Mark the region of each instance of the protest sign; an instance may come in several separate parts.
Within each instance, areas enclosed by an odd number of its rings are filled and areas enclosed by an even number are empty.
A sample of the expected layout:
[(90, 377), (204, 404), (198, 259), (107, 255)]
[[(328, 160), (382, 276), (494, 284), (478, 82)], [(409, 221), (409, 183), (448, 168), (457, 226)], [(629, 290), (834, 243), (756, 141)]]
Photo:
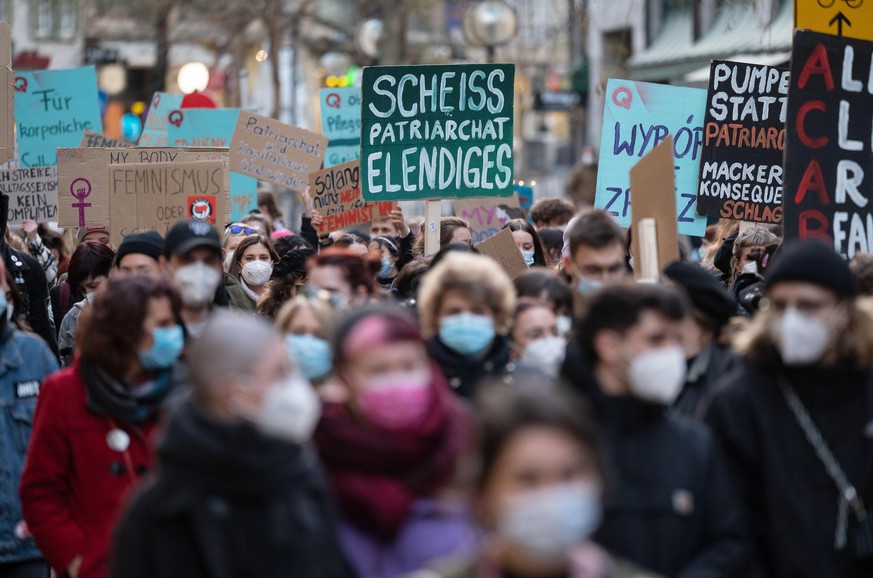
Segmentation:
[(766, 66), (724, 61), (712, 61), (704, 127), (704, 142), (702, 151), (697, 206), (698, 214), (721, 218), (777, 224), (782, 221), (783, 170), (782, 170), (789, 71)]
[[(658, 265), (660, 270), (679, 258), (678, 231), (676, 219), (676, 205), (674, 171), (674, 145), (672, 136), (667, 136), (661, 143), (643, 157), (629, 172), (632, 200), (634, 206), (632, 228), (632, 250), (634, 256), (640, 256), (646, 248), (641, 246), (642, 235), (639, 234), (639, 223), (644, 220), (653, 220), (656, 230)], [(642, 267), (635, 269), (635, 277), (640, 279), (642, 271)]]
[(347, 162), (359, 159), (360, 155), (361, 113), (361, 89), (357, 87), (344, 87), (340, 88), (324, 88), (320, 90), (321, 133), (330, 139), (324, 159), (324, 167), (328, 168)]
[(93, 66), (70, 69), (16, 72), (15, 79), (15, 115), (21, 167), (56, 165), (57, 161), (57, 147), (74, 147), (79, 145), (86, 130), (102, 132), (102, 121), (99, 108), (96, 74)]
[(873, 40), (873, 4), (859, 0), (845, 0), (845, 2), (836, 2), (832, 0), (819, 0), (815, 2), (800, 0), (796, 0), (794, 4), (795, 12), (795, 28), (811, 30), (831, 34), (866, 40)]
[(521, 211), (518, 201), (514, 196), (507, 198), (491, 198), (459, 199), (454, 201), (454, 214), (468, 222), (472, 230), (473, 244), (478, 243), (498, 233), (507, 222), (519, 216)]
[(499, 263), (507, 273), (511, 279), (515, 279), (521, 275), (529, 271), (529, 269), (519, 248), (510, 230), (506, 229), (500, 231), (494, 235), (476, 244), (475, 247), (479, 252), (490, 257)]
[(873, 43), (805, 31), (796, 31), (793, 48), (788, 103), (786, 150), (786, 185), (783, 226), (786, 238), (817, 239), (826, 242), (846, 258), (873, 250), (873, 207), (869, 204), (873, 193), (873, 178), (865, 178), (873, 163), (871, 128), (873, 124), (873, 108), (870, 103), (873, 86), (868, 81), (873, 71)]
[(58, 175), (56, 166), (37, 167), (0, 170), (0, 193), (9, 198), (8, 219), (8, 224), (13, 225), (20, 224), (25, 220), (41, 221), (45, 222), (56, 220), (57, 206), (57, 189)]
[(309, 173), (319, 170), (322, 164), (328, 140), (325, 136), (282, 123), (274, 119), (243, 111), (239, 115), (230, 146), (230, 169), (263, 181), (299, 192), (304, 192), (309, 183)]
[(675, 202), (677, 211), (675, 218), (680, 235), (704, 236), (707, 219), (698, 215), (696, 209), (700, 156), (703, 139), (703, 121), (706, 104), (706, 90), (700, 89), (609, 79), (607, 87), (596, 192), (595, 207), (606, 211), (614, 216), (623, 228), (631, 225), (631, 196), (628, 170), (640, 159), (664, 140), (668, 134), (673, 134), (676, 180)]
[(182, 94), (156, 92), (152, 99), (138, 145), (142, 147), (168, 147), (168, 139), (167, 130), (169, 121), (168, 117), (171, 112), (180, 108), (183, 98)]
[(11, 68), (12, 59), (11, 36), (10, 25), (6, 22), (0, 22), (0, 124), (0, 161), (0, 165), (4, 164), (14, 157), (14, 73)]
[[(240, 111), (239, 109), (185, 109), (170, 111), (167, 131), (169, 146), (219, 148), (229, 147)], [(235, 172), (230, 172), (231, 221), (239, 221), (252, 210), (257, 209), (257, 179)]]
[(86, 131), (84, 134), (79, 147), (82, 148), (132, 148), (134, 145), (122, 140), (112, 138), (102, 134), (96, 133), (92, 131)]
[(353, 161), (310, 174), (310, 189), (315, 209), (319, 211), (324, 218), (324, 222), (319, 228), (319, 233), (322, 234), (343, 229), (357, 225), (388, 217), (398, 204), (391, 202), (367, 203), (362, 200), (360, 185), (360, 166), (358, 161)]
[(513, 149), (514, 64), (393, 67), (366, 67), (363, 72), (361, 153), (362, 191), (366, 201), (459, 198), (512, 195)]
[(528, 216), (534, 201), (534, 190), (532, 186), (528, 186), (516, 184), (514, 187), (514, 191), (515, 195), (518, 199), (518, 203), (520, 208), (526, 217)]

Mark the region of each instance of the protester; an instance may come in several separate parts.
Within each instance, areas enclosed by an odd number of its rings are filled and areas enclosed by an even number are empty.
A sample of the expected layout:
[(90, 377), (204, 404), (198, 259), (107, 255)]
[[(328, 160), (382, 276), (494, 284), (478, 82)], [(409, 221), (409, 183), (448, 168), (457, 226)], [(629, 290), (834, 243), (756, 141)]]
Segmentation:
[(221, 283), (223, 271), (221, 262), (222, 246), (218, 233), (208, 224), (197, 222), (180, 221), (171, 227), (166, 236), (164, 253), (167, 259), (182, 302), (181, 315), (187, 335), (196, 337), (202, 333), (208, 320), (211, 307)]
[(519, 304), (543, 304), (550, 308), (555, 315), (559, 333), (564, 336), (570, 333), (572, 324), (573, 304), (573, 293), (566, 283), (556, 274), (543, 269), (534, 269), (516, 278), (514, 283)]
[(731, 276), (729, 286), (729, 290), (738, 303), (737, 314), (749, 317), (757, 312), (760, 299), (764, 291), (764, 275), (769, 256), (773, 254), (779, 243), (779, 239), (763, 227), (751, 227), (740, 233), (733, 245), (733, 257), (731, 261)]
[(626, 235), (618, 226), (612, 216), (602, 211), (591, 211), (580, 216), (567, 228), (564, 261), (565, 271), (570, 274), (577, 292), (583, 299), (588, 299), (603, 287), (623, 281), (627, 275), (625, 256)]
[(57, 279), (58, 271), (58, 264), (52, 252), (44, 243), (38, 232), (39, 226), (37, 222), (32, 220), (24, 220), (21, 225), (22, 231), (25, 235), (25, 241), (29, 252), (41, 265), (45, 273), (47, 282), (50, 287)]
[(115, 256), (115, 265), (118, 271), (125, 274), (147, 276), (157, 279), (165, 274), (167, 267), (167, 261), (163, 254), (164, 248), (164, 239), (155, 231), (145, 231), (126, 236), (121, 243)]
[(542, 243), (546, 258), (546, 266), (550, 268), (558, 266), (562, 262), (563, 236), (564, 232), (559, 229), (553, 229), (540, 229), (537, 231)]
[(566, 353), (567, 343), (566, 336), (558, 329), (557, 318), (551, 308), (543, 304), (531, 303), (520, 303), (516, 308), (512, 330), (510, 334), (512, 358), (538, 368), (550, 377), (557, 377)]
[(514, 372), (515, 364), (510, 362), (508, 331), (516, 299), (512, 283), (500, 265), (488, 257), (458, 252), (449, 254), (428, 272), (419, 291), (419, 310), (424, 336), (429, 339), (430, 354), (442, 368), (452, 389), (462, 397), (471, 398), (479, 381), (486, 377)]
[(545, 197), (534, 202), (530, 209), (530, 217), (537, 230), (553, 228), (556, 229), (563, 229), (574, 215), (576, 211), (574, 204), (565, 199), (557, 197)]
[[(440, 220), (440, 232), (439, 236), (440, 248), (444, 247), (450, 244), (463, 243), (473, 245), (473, 237), (472, 230), (468, 222), (458, 217), (442, 217)], [(418, 256), (424, 255), (425, 244), (424, 223), (421, 224), (421, 233), (415, 243), (413, 250), (413, 255)]]
[(44, 245), (51, 251), (53, 259), (57, 265), (57, 276), (53, 284), (57, 284), (61, 276), (67, 273), (67, 269), (69, 265), (70, 255), (65, 243), (62, 235), (49, 230), (42, 235)]
[(860, 295), (866, 297), (873, 296), (873, 254), (865, 253), (857, 253), (850, 262), (850, 268), (858, 286)]
[(377, 274), (376, 281), (381, 288), (389, 290), (393, 282), (399, 272), (398, 264), (401, 256), (401, 248), (399, 243), (395, 238), (381, 237), (374, 237), (369, 244), (370, 251), (378, 254), (380, 259), (380, 268)]
[(366, 259), (369, 254), (369, 246), (366, 240), (362, 237), (353, 233), (340, 233), (335, 240), (332, 245), (333, 248), (345, 250)]
[(342, 515), (341, 536), (343, 547), (360, 578), (392, 578), (412, 571), (439, 557), (470, 554), (476, 546), (476, 536), (466, 505), (448, 492), (470, 432), (465, 418), (438, 367), (428, 358), (426, 345), (414, 322), (393, 309), (365, 309), (353, 313), (336, 328), (334, 347), (335, 373), (345, 393), (345, 400), (324, 402), (324, 415), (316, 431), (315, 440), (340, 505)]
[(242, 240), (236, 249), (227, 276), (239, 283), (243, 291), (244, 299), (240, 300), (238, 294), (228, 290), (231, 308), (243, 312), (252, 314), (256, 313), (257, 303), (264, 291), (267, 283), (271, 278), (274, 263), (278, 262), (279, 258), (269, 242), (263, 236), (251, 236)]
[(501, 382), (484, 387), (477, 397), (477, 407), (480, 418), (479, 459), (474, 498), (478, 520), (486, 533), (483, 546), (476, 557), (433, 562), (420, 576), (434, 578), (475, 578), (497, 576), (528, 578), (563, 576), (570, 578), (651, 578), (655, 575), (613, 557), (594, 542), (591, 538), (601, 521), (607, 473), (600, 454), (598, 435), (588, 409), (575, 397), (539, 380), (525, 380), (510, 387)]
[(258, 208), (262, 215), (269, 220), (274, 232), (283, 231), (287, 230), (282, 221), (283, 215), (279, 209), (274, 194), (268, 191), (258, 192), (257, 200)]
[(78, 231), (77, 237), (79, 245), (87, 241), (95, 242), (109, 246), (114, 249), (111, 245), (110, 229), (105, 226), (88, 226), (86, 227), (80, 227)]
[(597, 542), (616, 554), (666, 576), (703, 576), (746, 577), (750, 553), (742, 512), (714, 439), (705, 428), (684, 417), (665, 412), (665, 408), (675, 401), (684, 381), (686, 366), (685, 355), (680, 343), (681, 323), (688, 310), (677, 290), (651, 284), (622, 284), (601, 290), (590, 301), (587, 316), (579, 321), (576, 337), (569, 348), (561, 375), (590, 401), (598, 419), (607, 454), (612, 487), (606, 499), (606, 514)]
[(3, 474), (0, 478), (0, 535), (0, 575), (16, 578), (44, 578), (47, 574), (47, 567), (33, 540), (24, 518), (17, 490), (30, 439), (34, 413), (42, 380), (58, 369), (57, 360), (46, 344), (36, 336), (19, 328), (16, 324), (13, 297), (14, 283), (10, 284), (2, 261), (0, 261), (0, 404), (5, 408), (0, 414), (0, 437), (4, 442), (0, 449), (0, 470)]
[(417, 313), (416, 308), (418, 291), (421, 283), (429, 268), (424, 262), (418, 261), (413, 261), (404, 267), (397, 276), (392, 284), (391, 293), (396, 300), (399, 301), (401, 306), (411, 308), (413, 313)]
[(179, 316), (180, 304), (175, 290), (166, 282), (143, 277), (124, 277), (110, 280), (81, 317), (77, 337), (79, 354), (72, 366), (47, 378), (41, 387), (31, 443), (21, 481), (20, 492), (25, 519), (34, 539), (57, 575), (75, 578), (101, 578), (108, 573), (111, 533), (124, 496), (152, 466), (151, 435), (158, 419), (161, 403), (171, 391), (170, 372), (183, 347), (184, 339)]
[(299, 296), (286, 303), (278, 313), (275, 323), (277, 329), (284, 337), (286, 347), (292, 361), (297, 364), (305, 376), (315, 385), (319, 385), (333, 373), (333, 357), (329, 340), (329, 335), (332, 330), (335, 313), (325, 301)]
[(234, 254), (241, 241), (250, 236), (255, 235), (262, 235), (260, 228), (254, 228), (244, 223), (234, 223), (225, 228), (224, 239), (222, 246), (222, 250), (223, 262), (225, 271), (229, 270), (234, 258)]
[(274, 231), (274, 230), (271, 220), (265, 215), (260, 213), (260, 211), (255, 210), (246, 215), (240, 222), (258, 230), (260, 235), (267, 239), (271, 237)]
[(829, 247), (812, 241), (788, 246), (769, 271), (765, 296), (770, 306), (761, 311), (737, 343), (746, 363), (721, 384), (706, 417), (724, 448), (750, 523), (760, 572), (774, 578), (833, 576), (852, 578), (871, 575), (871, 551), (866, 548), (870, 521), (861, 503), (873, 504), (873, 494), (868, 475), (873, 392), (870, 370), (873, 359), (873, 317), (856, 306), (857, 286), (846, 263)]
[(285, 253), (274, 267), (270, 280), (265, 287), (257, 304), (256, 313), (270, 320), (274, 319), (285, 304), (297, 295), (307, 282), (307, 262), (317, 253), (310, 248), (297, 248)]
[(361, 306), (367, 303), (375, 292), (374, 272), (370, 263), (360, 256), (343, 249), (329, 249), (322, 252), (309, 262), (308, 288), (313, 296), (323, 291), (330, 298), (335, 309), (348, 309)]
[(537, 232), (530, 223), (523, 219), (514, 219), (507, 222), (502, 228), (510, 230), (517, 245), (528, 267), (538, 266), (547, 268), (548, 264), (542, 243)]

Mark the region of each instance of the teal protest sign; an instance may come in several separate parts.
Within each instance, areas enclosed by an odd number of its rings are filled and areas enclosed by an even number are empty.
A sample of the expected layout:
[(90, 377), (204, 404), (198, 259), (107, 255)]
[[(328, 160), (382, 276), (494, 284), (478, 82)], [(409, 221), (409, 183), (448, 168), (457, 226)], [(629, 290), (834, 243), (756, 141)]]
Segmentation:
[[(240, 110), (238, 109), (179, 109), (168, 112), (167, 138), (170, 146), (214, 148), (229, 148)], [(238, 221), (257, 207), (257, 178), (230, 171), (230, 200), (231, 204), (230, 217), (231, 221)]]
[(102, 132), (103, 128), (99, 105), (95, 68), (91, 66), (72, 69), (25, 72), (15, 72), (14, 104), (21, 167), (49, 166), (57, 165), (57, 147), (78, 147), (86, 130)]
[(168, 125), (168, 117), (171, 112), (180, 108), (184, 96), (180, 94), (156, 92), (150, 104), (142, 134), (138, 142), (139, 147), (168, 147), (167, 129)]
[(362, 193), (366, 201), (512, 196), (513, 148), (514, 64), (394, 67), (367, 67), (363, 71), (361, 151)]
[(361, 113), (361, 89), (357, 87), (343, 87), (341, 88), (325, 88), (320, 90), (320, 102), (322, 134), (330, 139), (324, 159), (324, 168), (330, 168), (337, 165), (360, 159)]
[(706, 105), (706, 90), (613, 79), (608, 79), (596, 192), (595, 207), (611, 213), (622, 227), (631, 227), (631, 204), (629, 171), (644, 156), (672, 134), (674, 147), (677, 225), (679, 234), (701, 236), (705, 234), (706, 218), (698, 215), (696, 209), (700, 159), (703, 140), (703, 124)]

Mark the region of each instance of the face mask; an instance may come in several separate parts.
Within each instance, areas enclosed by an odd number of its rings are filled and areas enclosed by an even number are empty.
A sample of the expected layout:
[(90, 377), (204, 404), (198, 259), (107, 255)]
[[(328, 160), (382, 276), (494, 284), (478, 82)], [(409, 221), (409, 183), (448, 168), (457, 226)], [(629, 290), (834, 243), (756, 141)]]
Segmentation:
[(599, 291), (604, 287), (604, 283), (602, 281), (594, 279), (589, 279), (584, 277), (580, 277), (575, 288), (579, 294), (584, 297), (590, 297)]
[(273, 269), (272, 265), (266, 261), (259, 260), (248, 262), (242, 267), (241, 274), (246, 283), (251, 286), (262, 286), (269, 280)]
[(381, 263), (381, 267), (377, 277), (385, 279), (389, 277), (393, 271), (394, 267), (389, 258), (383, 256)]
[(290, 358), (298, 365), (305, 376), (312, 381), (326, 376), (333, 370), (331, 349), (328, 341), (307, 334), (297, 335), (292, 335), (285, 336), (285, 344)]
[(747, 274), (747, 273), (756, 274), (758, 273), (758, 265), (756, 261), (752, 261), (744, 265), (742, 269), (742, 273)]
[(153, 343), (149, 350), (139, 352), (139, 359), (144, 368), (151, 371), (169, 368), (177, 361), (184, 347), (184, 333), (180, 325), (166, 328), (156, 328), (152, 331)]
[(357, 395), (357, 402), (362, 412), (370, 422), (387, 430), (398, 431), (411, 429), (421, 424), (427, 416), (433, 402), (433, 394), (430, 371), (418, 371), (397, 373), (373, 378), (362, 384), (362, 388)]
[(556, 318), (556, 323), (559, 333), (563, 335), (568, 335), (572, 328), (572, 321), (570, 317), (565, 315), (561, 315)]
[(201, 261), (178, 268), (173, 276), (179, 286), (181, 299), (185, 306), (193, 308), (200, 308), (210, 304), (221, 280), (221, 274)]
[(832, 342), (832, 334), (830, 325), (817, 319), (806, 316), (794, 308), (789, 308), (782, 315), (780, 319), (776, 321), (776, 341), (783, 361), (787, 366), (808, 365), (818, 362), (828, 349)]
[(234, 252), (236, 251), (232, 250), (227, 252), (227, 254), (223, 263), (223, 267), (226, 273), (229, 271), (233, 261)]
[(466, 356), (478, 356), (484, 353), (492, 344), (495, 338), (494, 322), (490, 317), (469, 313), (462, 313), (445, 317), (440, 322), (439, 338), (446, 346), (459, 353)]
[(522, 255), (527, 266), (529, 267), (533, 266), (535, 262), (534, 257), (534, 251), (522, 251)]
[(573, 548), (588, 539), (598, 527), (602, 518), (601, 492), (598, 485), (591, 483), (571, 483), (523, 492), (513, 498), (506, 510), (498, 518), (498, 533), (506, 540), (517, 547), (529, 557), (541, 562), (558, 562), (565, 558)]
[(96, 297), (96, 291), (91, 291), (93, 292), (86, 293), (85, 296), (85, 301), (89, 304), (93, 302), (95, 297)]
[(310, 439), (321, 415), (321, 406), (319, 398), (308, 381), (299, 374), (291, 374), (287, 378), (272, 386), (264, 396), (260, 412), (250, 420), (266, 435), (291, 443), (304, 443)]
[(556, 336), (550, 336), (532, 341), (525, 349), (521, 357), (521, 361), (538, 368), (551, 377), (557, 377), (561, 365), (566, 354), (567, 342), (564, 337)]
[(672, 404), (678, 396), (684, 383), (687, 366), (685, 354), (681, 346), (671, 346), (648, 351), (638, 355), (631, 360), (628, 373), (629, 384), (631, 393), (639, 399), (647, 402), (664, 405)]

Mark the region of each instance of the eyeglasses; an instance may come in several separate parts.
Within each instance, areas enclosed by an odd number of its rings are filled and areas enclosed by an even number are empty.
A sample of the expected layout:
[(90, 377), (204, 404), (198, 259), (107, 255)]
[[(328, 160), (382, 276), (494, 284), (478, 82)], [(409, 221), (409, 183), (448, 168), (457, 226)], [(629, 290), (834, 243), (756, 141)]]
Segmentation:
[(226, 234), (231, 234), (235, 235), (244, 234), (247, 236), (259, 234), (261, 233), (258, 229), (254, 229), (244, 225), (231, 225), (226, 229)]

